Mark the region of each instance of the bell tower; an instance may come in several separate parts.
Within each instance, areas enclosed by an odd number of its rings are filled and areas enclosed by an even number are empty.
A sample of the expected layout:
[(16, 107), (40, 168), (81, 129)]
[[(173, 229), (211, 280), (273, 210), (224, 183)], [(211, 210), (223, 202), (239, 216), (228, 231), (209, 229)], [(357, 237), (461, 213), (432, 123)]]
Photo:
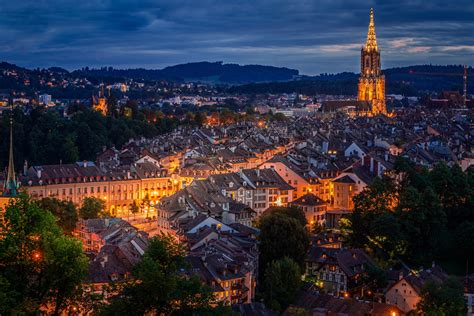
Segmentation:
[(361, 51), (361, 72), (358, 85), (358, 101), (369, 101), (371, 104), (371, 111), (372, 115), (381, 114), (386, 114), (385, 93), (385, 77), (381, 71), (381, 65), (380, 52), (377, 44), (375, 31), (374, 18), (374, 10), (371, 8), (370, 15), (370, 20), (368, 29), (367, 40)]

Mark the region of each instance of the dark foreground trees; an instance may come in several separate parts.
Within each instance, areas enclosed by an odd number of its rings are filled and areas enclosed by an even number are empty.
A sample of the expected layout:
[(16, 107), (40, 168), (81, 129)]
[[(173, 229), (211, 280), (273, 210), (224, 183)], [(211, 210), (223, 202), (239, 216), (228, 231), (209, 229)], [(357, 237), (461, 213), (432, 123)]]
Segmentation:
[(268, 265), (265, 271), (264, 282), (264, 289), (265, 287), (264, 298), (267, 306), (277, 311), (281, 311), (292, 302), (293, 302), (301, 285), (301, 270), (297, 263), (286, 256), (285, 258), (275, 261)]
[(79, 214), (80, 218), (85, 219), (101, 218), (109, 216), (109, 215), (105, 210), (105, 203), (103, 200), (93, 197), (86, 197), (83, 201), (82, 205), (79, 210)]
[(299, 290), (301, 277), (307, 252), (308, 251), (310, 242), (309, 235), (305, 227), (306, 221), (304, 214), (300, 209), (292, 207), (284, 207), (271, 209), (261, 219), (259, 223), (259, 227), (261, 231), (259, 236), (260, 246), (259, 268), (260, 288), (266, 303), (272, 308), (279, 311), (283, 311), (294, 298), (295, 293)]
[(196, 276), (190, 276), (184, 272), (187, 266), (184, 255), (184, 249), (170, 237), (155, 237), (151, 239), (150, 244), (141, 261), (134, 269), (134, 276), (136, 280), (124, 285), (117, 296), (111, 299), (111, 303), (102, 310), (102, 315), (142, 315), (150, 313), (156, 315), (226, 314), (227, 309), (220, 307), (215, 307), (216, 301), (210, 289), (202, 285), (201, 280)]
[(63, 234), (54, 217), (51, 213), (40, 208), (38, 204), (25, 196), (11, 202), (4, 211), (4, 220), (0, 222), (0, 314), (32, 314), (45, 307), (55, 314), (60, 314), (80, 291), (81, 283), (86, 274), (88, 264), (87, 259), (83, 254), (81, 244), (76, 240)]
[(455, 278), (448, 278), (444, 283), (437, 283), (433, 281), (428, 281), (422, 289), (421, 300), (417, 306), (417, 311), (421, 314), (438, 316), (447, 315), (466, 315), (467, 309), (465, 300), (463, 294), (463, 287), (459, 280)]
[(70, 201), (59, 200), (59, 199), (47, 197), (42, 199), (38, 201), (39, 206), (44, 210), (48, 211), (54, 215), (57, 220), (57, 224), (62, 228), (65, 233), (70, 234), (74, 229), (76, 225), (78, 218), (78, 213), (75, 205)]

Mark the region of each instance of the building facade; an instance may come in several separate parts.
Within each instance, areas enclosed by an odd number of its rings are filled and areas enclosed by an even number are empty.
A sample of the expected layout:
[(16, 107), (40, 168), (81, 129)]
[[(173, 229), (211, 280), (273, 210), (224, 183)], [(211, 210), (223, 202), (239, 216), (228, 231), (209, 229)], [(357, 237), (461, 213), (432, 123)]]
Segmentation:
[(381, 114), (386, 114), (385, 93), (385, 77), (381, 71), (381, 64), (380, 51), (377, 44), (375, 31), (374, 18), (374, 12), (371, 8), (370, 15), (370, 20), (366, 44), (364, 46), (361, 50), (361, 72), (358, 87), (358, 100), (371, 102), (372, 107), (371, 112), (372, 115)]

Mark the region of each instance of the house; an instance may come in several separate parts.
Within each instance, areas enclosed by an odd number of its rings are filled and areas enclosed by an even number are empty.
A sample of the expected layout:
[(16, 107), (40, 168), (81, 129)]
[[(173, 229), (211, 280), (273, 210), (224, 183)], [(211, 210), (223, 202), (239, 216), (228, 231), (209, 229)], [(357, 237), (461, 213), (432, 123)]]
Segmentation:
[[(243, 231), (221, 232), (209, 227), (204, 228), (192, 236), (188, 236), (188, 244), (190, 251), (186, 258), (190, 266), (190, 274), (199, 276), (202, 282), (209, 286), (217, 300), (227, 305), (242, 304), (248, 304), (252, 302), (255, 297), (258, 268), (258, 252), (256, 239), (251, 237), (255, 232), (249, 234), (247, 227), (237, 225), (236, 228), (243, 228)], [(206, 230), (217, 232), (214, 237), (210, 238)]]
[(309, 226), (312, 227), (316, 223), (321, 226), (324, 226), (326, 221), (327, 204), (322, 200), (314, 194), (308, 193), (293, 201), (289, 203), (291, 205), (299, 207), (304, 213)]
[(393, 305), (375, 302), (362, 301), (350, 298), (335, 297), (330, 295), (320, 293), (313, 289), (309, 289), (300, 293), (295, 303), (291, 305), (283, 312), (282, 316), (314, 315), (312, 316), (344, 316), (348, 315), (353, 316), (365, 316), (369, 315), (374, 316), (402, 316), (406, 314)]
[(464, 278), (462, 284), (463, 282), (464, 292), (464, 297), (465, 297), (468, 310), (467, 315), (472, 316), (474, 315), (474, 275), (469, 275)]
[(324, 292), (331, 293), (338, 296), (342, 295), (357, 286), (360, 282), (361, 277), (366, 274), (368, 265), (375, 266), (370, 257), (361, 249), (344, 249), (320, 247), (316, 244), (313, 244), (306, 260), (306, 277), (314, 278), (315, 282)]
[(395, 305), (403, 311), (407, 313), (415, 309), (418, 303), (421, 299), (421, 293), (424, 286), (427, 281), (432, 281), (438, 283), (442, 283), (446, 280), (448, 276), (439, 266), (433, 265), (430, 269), (422, 270), (416, 273), (411, 273), (406, 276), (400, 275), (400, 279), (387, 289), (385, 297), (387, 303)]

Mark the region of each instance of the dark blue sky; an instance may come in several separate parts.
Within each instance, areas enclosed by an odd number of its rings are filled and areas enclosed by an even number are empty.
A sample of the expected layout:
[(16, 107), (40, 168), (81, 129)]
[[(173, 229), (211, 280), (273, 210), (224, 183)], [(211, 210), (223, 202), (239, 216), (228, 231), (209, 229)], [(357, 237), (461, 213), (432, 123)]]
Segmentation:
[(244, 64), (260, 64), (282, 66), (299, 69), (304, 75), (325, 72), (358, 71), (360, 48), (365, 41), (370, 7), (374, 7), (377, 38), (382, 51), (382, 63), (384, 68), (396, 66), (430, 63), (435, 64), (474, 64), (474, 0), (468, 0), (382, 0), (378, 1), (346, 0), (228, 0), (224, 1), (210, 0), (102, 0), (2, 0), (0, 7), (0, 59), (29, 67), (59, 66), (72, 69), (88, 66), (140, 67), (153, 68), (194, 61), (220, 61)]

